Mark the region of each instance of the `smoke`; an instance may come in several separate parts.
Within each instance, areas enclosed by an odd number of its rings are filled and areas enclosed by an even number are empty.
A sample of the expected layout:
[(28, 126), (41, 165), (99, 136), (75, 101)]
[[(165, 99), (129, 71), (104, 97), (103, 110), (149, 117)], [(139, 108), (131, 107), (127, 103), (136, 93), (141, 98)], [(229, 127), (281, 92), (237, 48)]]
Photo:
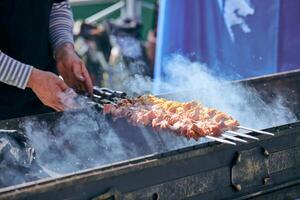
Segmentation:
[(81, 110), (64, 112), (53, 115), (47, 115), (44, 117), (30, 118), (25, 121), (22, 126), (30, 142), (30, 144), (36, 151), (35, 161), (50, 177), (55, 177), (89, 168), (101, 166), (152, 154), (164, 152), (196, 144), (193, 140), (188, 141), (184, 138), (180, 137), (176, 137), (171, 133), (163, 133), (165, 134), (155, 133), (154, 129), (130, 125), (124, 120), (113, 121), (108, 117), (103, 115), (93, 106), (88, 106), (88, 101), (84, 98), (79, 98), (79, 104), (83, 105), (87, 108)]
[[(137, 127), (133, 127), (123, 120), (111, 121), (97, 111), (94, 107), (91, 106), (83, 110), (62, 113), (52, 119), (44, 119), (52, 123), (40, 121), (44, 118), (31, 119), (25, 122), (23, 126), (32, 146), (36, 152), (36, 162), (51, 176), (59, 176), (63, 174), (98, 166), (97, 167), (146, 155), (168, 151), (205, 142), (205, 138), (198, 141), (188, 140), (182, 137), (176, 137), (171, 133), (155, 133), (151, 128)], [(255, 89), (236, 84), (231, 84), (226, 80), (212, 74), (208, 67), (203, 64), (191, 61), (179, 55), (175, 55), (168, 60), (165, 64), (164, 73), (168, 75), (166, 79), (160, 83), (160, 88), (162, 93), (173, 92), (167, 96), (173, 100), (186, 101), (194, 100), (200, 101), (203, 105), (216, 108), (229, 114), (238, 120), (242, 125), (257, 128), (264, 128), (292, 122), (297, 119), (294, 115), (285, 105), (285, 99), (279, 94), (273, 98), (273, 102), (265, 103)], [(137, 92), (141, 94), (151, 92), (153, 87), (153, 83), (151, 79), (143, 76), (135, 75), (123, 82), (123, 90), (132, 94)], [(87, 107), (88, 103), (86, 99), (80, 99), (80, 105)]]
[(135, 59), (142, 56), (142, 48), (141, 48), (139, 40), (135, 39), (137, 38), (122, 36), (124, 37), (117, 37), (117, 40), (118, 44), (123, 51), (122, 51), (125, 57), (126, 56)]
[(127, 93), (131, 95), (138, 94), (148, 93), (152, 90), (153, 86), (153, 82), (150, 77), (145, 77), (141, 75), (136, 74), (132, 76), (128, 76), (126, 79), (125, 78), (122, 86), (122, 90), (126, 91)]
[(124, 148), (124, 144), (120, 141), (119, 137), (104, 118), (93, 106), (83, 110), (62, 113), (54, 119), (53, 118), (51, 123), (38, 119), (31, 119), (24, 122), (23, 126), (32, 146), (36, 152), (36, 161), (44, 170), (48, 175), (53, 177), (68, 173), (74, 172), (85, 169), (129, 159), (138, 155), (134, 147), (133, 149)]
[[(159, 83), (160, 93), (170, 93), (179, 92), (178, 95), (171, 94), (174, 100), (185, 101), (195, 100), (200, 101), (203, 105), (216, 108), (231, 115), (239, 121), (242, 125), (261, 129), (280, 125), (291, 122), (296, 121), (296, 117), (288, 108), (285, 104), (285, 100), (281, 94), (277, 94), (271, 102), (266, 103), (255, 89), (239, 84), (230, 84), (228, 80), (212, 73), (212, 72), (207, 65), (196, 62), (192, 62), (186, 58), (180, 55), (174, 55), (164, 62), (164, 69), (163, 73), (166, 74), (166, 78)], [(136, 77), (129, 79), (124, 86), (129, 92), (133, 92), (137, 89), (140, 93), (148, 93), (151, 91), (148, 89), (153, 87), (153, 83), (148, 78), (144, 78), (140, 76), (136, 76)]]

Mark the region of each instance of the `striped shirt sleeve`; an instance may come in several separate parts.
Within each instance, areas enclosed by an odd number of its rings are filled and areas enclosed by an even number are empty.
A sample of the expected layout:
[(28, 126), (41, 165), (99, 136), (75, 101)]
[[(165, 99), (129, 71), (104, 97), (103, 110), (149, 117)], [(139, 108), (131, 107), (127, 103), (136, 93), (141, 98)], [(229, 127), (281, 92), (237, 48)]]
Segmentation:
[(49, 36), (50, 42), (53, 50), (54, 56), (58, 47), (65, 43), (69, 43), (73, 44), (74, 43), (73, 34), (73, 17), (69, 2), (66, 0), (59, 3), (53, 3), (53, 4), (50, 16), (50, 21), (49, 28), (50, 32)]
[(33, 67), (29, 65), (24, 64), (10, 57), (4, 53), (0, 51), (0, 81), (9, 85), (15, 86), (22, 89), (25, 89)]
[[(50, 23), (49, 27), (50, 33), (50, 40), (52, 47), (54, 53), (59, 46), (65, 43), (74, 43), (72, 31), (73, 27), (73, 18), (71, 10), (69, 3), (66, 0), (59, 3), (55, 3), (53, 4), (50, 16)], [(20, 62), (12, 58), (4, 53), (0, 51), (0, 81), (9, 85), (15, 86), (22, 89), (26, 88), (33, 67)]]

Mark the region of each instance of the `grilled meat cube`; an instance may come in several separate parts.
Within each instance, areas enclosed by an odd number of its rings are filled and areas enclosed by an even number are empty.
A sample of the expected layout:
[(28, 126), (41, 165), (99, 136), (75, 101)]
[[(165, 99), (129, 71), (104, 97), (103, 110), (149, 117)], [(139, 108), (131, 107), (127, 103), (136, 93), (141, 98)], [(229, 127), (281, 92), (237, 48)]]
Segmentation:
[(129, 100), (124, 99), (119, 102), (117, 106), (109, 105), (104, 105), (103, 109), (104, 113), (112, 114), (116, 118), (124, 117), (128, 118), (128, 121), (135, 125), (140, 124), (145, 126), (150, 125), (155, 129), (168, 129), (179, 135), (197, 140), (201, 137), (208, 136), (206, 135), (219, 136), (224, 131), (232, 129), (240, 124), (237, 121), (225, 113), (212, 108), (205, 107), (195, 101), (183, 103), (168, 100), (150, 95), (145, 95), (143, 96)]
[(110, 104), (104, 104), (103, 108), (103, 112), (106, 114), (112, 114), (116, 108), (114, 105)]
[(237, 120), (231, 119), (227, 120), (224, 122), (225, 127), (229, 127), (227, 128), (232, 129), (240, 125)]

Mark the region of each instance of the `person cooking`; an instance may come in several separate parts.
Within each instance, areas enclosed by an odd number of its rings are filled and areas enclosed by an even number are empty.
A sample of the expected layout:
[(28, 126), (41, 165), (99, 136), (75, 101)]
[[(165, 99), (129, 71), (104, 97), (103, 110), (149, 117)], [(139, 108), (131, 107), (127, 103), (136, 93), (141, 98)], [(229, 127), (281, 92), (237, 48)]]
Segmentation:
[[(92, 82), (85, 65), (77, 55), (74, 49), (72, 29), (73, 29), (73, 17), (68, 0), (28, 0), (24, 1), (14, 0), (2, 0), (0, 3), (0, 120), (48, 112), (55, 110), (60, 112), (68, 108), (60, 99), (60, 95), (72, 88), (79, 91), (87, 91), (90, 95), (92, 92)], [(57, 72), (63, 79), (58, 77)]]

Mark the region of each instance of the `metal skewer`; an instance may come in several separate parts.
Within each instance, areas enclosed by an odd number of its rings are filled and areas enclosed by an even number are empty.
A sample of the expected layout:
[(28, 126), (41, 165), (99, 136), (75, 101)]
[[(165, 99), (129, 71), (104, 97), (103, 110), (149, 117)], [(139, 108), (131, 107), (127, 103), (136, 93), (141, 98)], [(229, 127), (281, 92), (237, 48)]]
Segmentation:
[(251, 139), (255, 140), (259, 140), (259, 138), (249, 135), (242, 133), (237, 132), (228, 130), (229, 131), (225, 131), (228, 133), (242, 137)]
[[(223, 136), (223, 138), (212, 136), (207, 136), (205, 137), (211, 140), (229, 144), (234, 145), (236, 145), (235, 141), (239, 142), (248, 143), (248, 141), (244, 139), (247, 138), (255, 140), (259, 140), (259, 138), (243, 133), (240, 133), (235, 131), (227, 130), (229, 131), (224, 131), (224, 133), (220, 136)], [(107, 103), (112, 103), (110, 104), (116, 105), (116, 102), (114, 102), (115, 98), (120, 99), (121, 97), (121, 99), (126, 97), (126, 93), (115, 91), (105, 88), (100, 88), (94, 87), (94, 93), (93, 98), (97, 100), (99, 104), (106, 104), (105, 99), (109, 99)], [(242, 129), (262, 134), (274, 136), (274, 134), (269, 132), (254, 129), (245, 127), (243, 126), (237, 126), (236, 128)], [(178, 131), (177, 128), (173, 130), (171, 125), (170, 129), (174, 131)], [(133, 108), (129, 108), (127, 109), (131, 109)], [(100, 106), (103, 107), (103, 105)]]
[(18, 131), (16, 130), (10, 130), (0, 129), (0, 133), (14, 133)]
[(232, 145), (236, 145), (236, 143), (223, 139), (211, 136), (206, 136), (206, 138), (216, 141), (223, 143), (231, 144)]
[(222, 136), (228, 139), (241, 142), (245, 143), (249, 143), (247, 141), (233, 136), (231, 135), (226, 134), (222, 134)]
[(274, 134), (269, 132), (258, 130), (257, 130), (250, 128), (242, 126), (237, 126), (237, 128), (247, 130), (258, 133), (267, 135), (274, 136)]

